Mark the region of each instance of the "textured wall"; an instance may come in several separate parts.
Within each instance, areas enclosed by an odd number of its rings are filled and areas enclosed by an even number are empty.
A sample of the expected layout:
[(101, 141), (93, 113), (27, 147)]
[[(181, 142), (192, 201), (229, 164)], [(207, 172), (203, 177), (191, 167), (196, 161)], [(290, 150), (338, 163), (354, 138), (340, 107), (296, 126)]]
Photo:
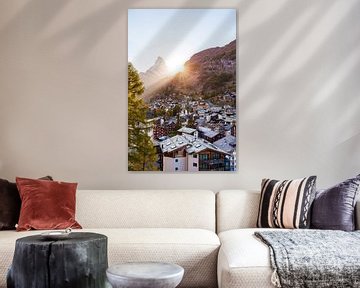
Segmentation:
[(79, 182), (82, 189), (108, 188), (205, 188), (215, 190), (230, 188), (258, 188), (262, 177), (289, 178), (317, 174), (319, 186), (323, 187), (360, 172), (360, 0), (304, 0), (282, 1), (278, 0), (166, 1), (166, 7), (236, 7), (238, 11), (238, 172), (232, 173), (165, 174), (155, 173), (128, 173), (127, 167), (127, 7), (162, 7), (163, 0), (53, 0), (7, 1), (0, 3), (0, 177), (12, 179), (17, 175), (35, 177), (51, 174), (58, 179)]

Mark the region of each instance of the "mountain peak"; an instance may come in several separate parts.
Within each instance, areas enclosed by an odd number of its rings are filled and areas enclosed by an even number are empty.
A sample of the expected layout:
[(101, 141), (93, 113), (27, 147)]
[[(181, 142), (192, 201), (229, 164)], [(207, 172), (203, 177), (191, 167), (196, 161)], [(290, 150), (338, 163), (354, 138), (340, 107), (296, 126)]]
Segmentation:
[(168, 68), (164, 59), (160, 56), (158, 56), (155, 62), (146, 72), (140, 73), (140, 76), (146, 88), (150, 86), (163, 78), (167, 77), (169, 73)]
[(160, 56), (158, 56), (155, 62), (155, 65), (166, 65), (166, 63), (164, 59)]

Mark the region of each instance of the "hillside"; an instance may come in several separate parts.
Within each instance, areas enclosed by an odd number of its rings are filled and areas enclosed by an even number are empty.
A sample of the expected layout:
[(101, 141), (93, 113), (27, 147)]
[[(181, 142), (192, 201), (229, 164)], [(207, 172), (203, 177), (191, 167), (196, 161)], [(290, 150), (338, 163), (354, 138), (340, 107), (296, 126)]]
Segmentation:
[(193, 55), (184, 65), (184, 71), (176, 74), (172, 79), (168, 79), (162, 86), (155, 90), (145, 92), (147, 100), (153, 97), (160, 98), (165, 97), (170, 94), (177, 95), (190, 95), (195, 96), (200, 95), (206, 98), (211, 98), (211, 97), (226, 91), (236, 91), (236, 39), (223, 47), (214, 47), (199, 52)]

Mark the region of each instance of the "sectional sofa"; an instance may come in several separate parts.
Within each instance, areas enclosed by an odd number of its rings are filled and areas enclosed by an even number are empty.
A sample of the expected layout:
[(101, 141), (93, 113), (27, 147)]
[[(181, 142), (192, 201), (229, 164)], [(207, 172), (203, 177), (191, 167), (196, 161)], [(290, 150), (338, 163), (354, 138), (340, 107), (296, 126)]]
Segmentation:
[[(184, 277), (180, 287), (208, 288), (217, 287), (223, 288), (250, 287), (273, 287), (270, 280), (271, 272), (268, 247), (253, 236), (259, 202), (259, 192), (255, 191), (228, 190), (217, 193), (207, 190), (78, 190), (77, 199), (76, 218), (83, 227), (83, 231), (97, 232), (108, 236), (108, 253), (109, 265), (122, 262), (143, 261), (162, 261), (175, 263), (184, 267), (185, 271)], [(11, 265), (16, 239), (22, 237), (41, 233), (42, 231), (17, 232), (13, 231), (0, 231), (0, 288), (6, 287), (6, 277), (7, 269)], [(360, 223), (360, 205), (357, 205), (358, 213), (358, 223)]]

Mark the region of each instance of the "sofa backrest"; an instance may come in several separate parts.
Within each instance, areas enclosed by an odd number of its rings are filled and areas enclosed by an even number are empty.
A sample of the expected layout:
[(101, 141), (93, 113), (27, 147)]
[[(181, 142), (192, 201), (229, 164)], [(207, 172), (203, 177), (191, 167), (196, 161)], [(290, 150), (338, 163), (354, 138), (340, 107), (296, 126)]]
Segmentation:
[(85, 228), (197, 228), (215, 231), (215, 193), (208, 190), (78, 190), (76, 196), (76, 218), (81, 225)]
[[(217, 221), (217, 233), (229, 230), (243, 228), (255, 228), (256, 226), (260, 197), (260, 191), (234, 190), (224, 190), (216, 193)], [(360, 230), (360, 199), (357, 200), (355, 211), (356, 230)]]
[(260, 191), (234, 190), (224, 190), (216, 193), (217, 219), (217, 233), (228, 230), (242, 228), (252, 228), (256, 227), (256, 223), (259, 203), (260, 199)]

